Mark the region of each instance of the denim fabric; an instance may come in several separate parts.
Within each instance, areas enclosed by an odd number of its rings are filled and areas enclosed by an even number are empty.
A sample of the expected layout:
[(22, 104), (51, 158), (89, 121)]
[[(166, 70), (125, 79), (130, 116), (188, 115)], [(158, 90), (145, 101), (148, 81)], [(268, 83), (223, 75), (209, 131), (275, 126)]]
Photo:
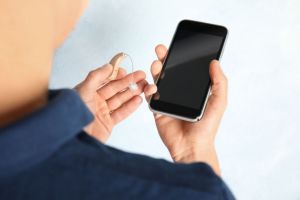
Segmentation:
[(106, 145), (87, 135), (82, 129), (93, 120), (93, 116), (74, 90), (64, 89), (49, 92), (49, 102), (47, 106), (21, 120), (1, 129), (0, 130), (0, 200), (24, 199), (41, 200), (65, 199), (69, 200), (83, 199), (87, 200), (96, 199), (194, 199), (212, 200), (229, 199), (235, 199), (224, 182), (213, 171), (206, 163), (176, 164), (160, 159), (154, 159), (146, 156), (124, 152)]

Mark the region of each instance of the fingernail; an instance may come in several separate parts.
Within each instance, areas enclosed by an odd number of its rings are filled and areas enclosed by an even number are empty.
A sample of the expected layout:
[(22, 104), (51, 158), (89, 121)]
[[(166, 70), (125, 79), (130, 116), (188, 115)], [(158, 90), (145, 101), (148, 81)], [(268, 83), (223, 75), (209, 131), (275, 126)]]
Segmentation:
[(152, 89), (151, 93), (156, 93), (157, 91), (157, 86), (153, 84), (152, 85)]

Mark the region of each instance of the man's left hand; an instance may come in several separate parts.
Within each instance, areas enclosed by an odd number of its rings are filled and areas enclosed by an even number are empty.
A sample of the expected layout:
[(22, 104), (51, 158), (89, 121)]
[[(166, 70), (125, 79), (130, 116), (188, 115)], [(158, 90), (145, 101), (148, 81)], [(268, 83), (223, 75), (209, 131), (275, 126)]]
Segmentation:
[[(145, 79), (147, 75), (142, 71), (137, 71), (127, 75), (124, 69), (120, 68), (118, 75), (116, 80), (110, 81), (108, 79), (114, 69), (111, 64), (107, 64), (102, 67), (96, 69), (90, 72), (84, 81), (77, 85), (75, 88), (94, 116), (94, 121), (84, 129), (86, 132), (102, 142), (106, 142), (110, 135), (114, 126), (132, 114), (139, 106), (142, 102), (142, 97), (139, 95), (146, 89), (148, 95), (157, 91), (150, 86)], [(138, 89), (134, 90), (127, 89), (132, 80), (138, 85)]]

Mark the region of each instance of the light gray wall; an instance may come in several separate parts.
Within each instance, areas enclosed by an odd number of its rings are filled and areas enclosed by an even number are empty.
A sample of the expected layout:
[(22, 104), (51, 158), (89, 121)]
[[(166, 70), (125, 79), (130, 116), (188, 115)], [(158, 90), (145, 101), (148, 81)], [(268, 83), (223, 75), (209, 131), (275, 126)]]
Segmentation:
[[(121, 0), (100, 1), (93, 0), (77, 27), (66, 42), (57, 52), (55, 59), (51, 84), (51, 88), (71, 87), (83, 79), (88, 71), (107, 62), (116, 53), (123, 50), (133, 57), (137, 69), (146, 70), (150, 81), (149, 67), (155, 56), (153, 49), (156, 44), (161, 43), (169, 44), (177, 23), (181, 19), (186, 18), (225, 25), (229, 28), (230, 33), (222, 60), (222, 66), (229, 79), (229, 105), (217, 138), (217, 147), (223, 171), (223, 176), (238, 198), (243, 200), (266, 199), (300, 199), (300, 124), (300, 63), (299, 59), (300, 49), (300, 1), (294, 0), (268, 0), (235, 0), (219, 1), (187, 0), (183, 1), (167, 0), (163, 1), (155, 0), (148, 1), (134, 0), (129, 1)], [(132, 116), (114, 129), (109, 144), (131, 152), (136, 152), (160, 158), (171, 159), (157, 134), (151, 114), (145, 102), (140, 109)]]

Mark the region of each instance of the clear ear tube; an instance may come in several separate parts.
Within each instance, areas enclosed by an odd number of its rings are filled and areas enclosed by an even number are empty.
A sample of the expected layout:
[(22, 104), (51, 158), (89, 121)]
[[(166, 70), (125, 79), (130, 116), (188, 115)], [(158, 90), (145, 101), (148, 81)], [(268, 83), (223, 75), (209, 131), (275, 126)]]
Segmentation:
[(117, 76), (120, 66), (121, 62), (125, 59), (127, 58), (130, 62), (130, 71), (131, 69), (130, 76), (130, 82), (128, 86), (129, 89), (132, 90), (137, 90), (138, 88), (137, 84), (134, 81), (133, 73), (134, 69), (134, 64), (132, 59), (130, 55), (122, 52), (117, 54), (111, 59), (110, 63), (113, 67), (113, 71), (110, 77), (109, 76), (109, 80), (115, 80)]

